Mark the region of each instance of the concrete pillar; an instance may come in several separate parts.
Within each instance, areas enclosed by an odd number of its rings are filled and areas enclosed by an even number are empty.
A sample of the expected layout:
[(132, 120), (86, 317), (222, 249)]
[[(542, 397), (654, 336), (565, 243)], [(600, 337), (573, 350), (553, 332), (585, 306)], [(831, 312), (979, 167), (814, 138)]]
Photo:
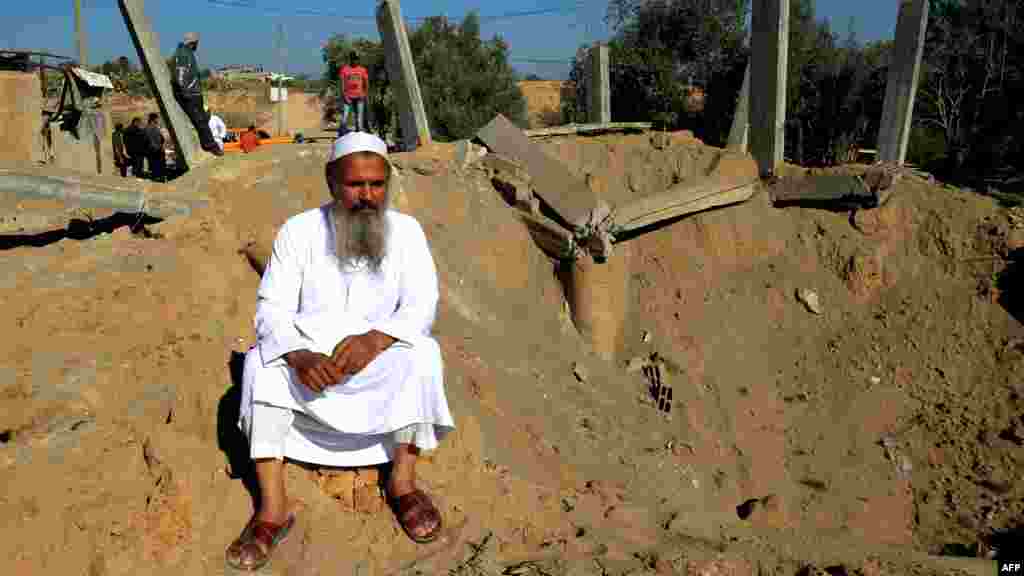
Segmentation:
[(895, 43), (888, 73), (885, 99), (878, 140), (879, 161), (903, 165), (905, 159), (919, 74), (928, 17), (929, 0), (902, 0), (900, 4), (896, 29)]
[(289, 136), (287, 119), (289, 90), (286, 86), (277, 87), (270, 85), (267, 90), (268, 100), (271, 106), (274, 136)]
[(589, 123), (611, 123), (610, 95), (610, 82), (609, 49), (607, 45), (597, 43), (590, 49), (587, 61), (588, 71), (586, 76), (587, 80), (587, 87), (586, 91), (588, 100), (587, 112)]
[(745, 70), (742, 86), (740, 90), (732, 124), (728, 138), (727, 148), (733, 151), (746, 154), (748, 147), (750, 120), (749, 101), (750, 85), (750, 62), (748, 61)]
[(408, 151), (431, 142), (428, 120), (423, 104), (419, 85), (399, 1), (395, 0), (382, 0), (377, 9), (377, 23), (383, 42), (388, 72), (393, 90), (399, 106), (399, 118), (404, 144)]
[(753, 154), (759, 165), (761, 177), (771, 177), (783, 162), (785, 127), (789, 5), (789, 0), (753, 0), (752, 25), (750, 92), (750, 143)]
[(151, 89), (155, 96), (163, 118), (178, 156), (189, 170), (197, 165), (198, 138), (189, 120), (174, 98), (165, 59), (160, 53), (158, 39), (144, 13), (144, 0), (118, 0), (120, 9), (138, 54)]

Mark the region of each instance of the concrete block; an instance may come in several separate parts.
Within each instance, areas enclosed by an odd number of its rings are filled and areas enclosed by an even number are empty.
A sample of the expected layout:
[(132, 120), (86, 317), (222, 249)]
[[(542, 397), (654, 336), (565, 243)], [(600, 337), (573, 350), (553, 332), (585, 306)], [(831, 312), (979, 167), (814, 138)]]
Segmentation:
[(610, 96), (610, 72), (609, 49), (607, 45), (597, 44), (590, 49), (587, 64), (589, 69), (587, 74), (588, 122), (593, 123), (611, 123)]
[(753, 0), (750, 90), (750, 144), (762, 177), (769, 177), (775, 174), (783, 161), (785, 138), (786, 86), (788, 39), (789, 0)]
[(423, 105), (422, 98), (400, 5), (399, 0), (382, 0), (377, 9), (377, 22), (384, 46), (388, 72), (399, 106), (399, 119), (402, 132), (402, 140), (407, 151), (432, 143), (427, 116)]
[(118, 0), (119, 6), (132, 39), (151, 89), (155, 96), (166, 127), (169, 132), (178, 157), (182, 159), (188, 169), (194, 168), (199, 162), (199, 146), (198, 139), (189, 120), (174, 98), (165, 58), (160, 52), (158, 39), (144, 11), (144, 0)]
[(897, 22), (895, 44), (892, 54), (893, 59), (889, 68), (884, 105), (878, 140), (879, 160), (886, 163), (903, 164), (905, 159), (924, 43), (928, 17), (929, 0), (902, 0), (900, 4)]

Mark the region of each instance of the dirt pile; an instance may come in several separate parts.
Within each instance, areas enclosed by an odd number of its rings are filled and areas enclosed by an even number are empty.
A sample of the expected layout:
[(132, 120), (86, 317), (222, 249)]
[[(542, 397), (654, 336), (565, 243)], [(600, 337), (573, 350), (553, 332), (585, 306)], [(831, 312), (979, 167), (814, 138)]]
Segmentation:
[[(844, 573), (857, 574), (990, 573), (991, 566), (935, 554), (976, 547), (980, 536), (1013, 530), (1024, 506), (1019, 447), (1024, 437), (1021, 334), (1006, 287), (1017, 280), (994, 259), (1011, 251), (1011, 217), (988, 200), (908, 179), (881, 209), (855, 214), (773, 208), (764, 193), (740, 206), (699, 214), (614, 247), (628, 275), (628, 304), (613, 362), (595, 356), (570, 322), (558, 265), (541, 253), (480, 165), (458, 166), (448, 145), (394, 157), (403, 185), (395, 205), (418, 218), (427, 233), (440, 273), (442, 300), (435, 332), (444, 352), (447, 390), (459, 430), (419, 468), (423, 484), (441, 499), (448, 527), (443, 541), (423, 548), (411, 544), (380, 505), (370, 471), (336, 477), (289, 466), (289, 490), (301, 512), (298, 526), (270, 567), (274, 574), (751, 574)], [(133, 235), (125, 226), (98, 237), (0, 251), (5, 271), (0, 297), (15, 336), (1, 343), (0, 510), (8, 519), (0, 547), (18, 575), (87, 570), (91, 574), (222, 574), (223, 550), (249, 517), (252, 503), (241, 481), (247, 451), (236, 427), (240, 357), (252, 342), (257, 276), (242, 251), (267, 243), (287, 216), (326, 201), (321, 147), (305, 145), (270, 149), (205, 165), (173, 186), (198, 179), (209, 206), (188, 219), (170, 219)], [(722, 170), (741, 176), (745, 165), (721, 166), (721, 153), (682, 134), (558, 140), (543, 145), (580, 175), (598, 183), (612, 205)], [(817, 294), (822, 314), (811, 314), (795, 296), (802, 289)]]

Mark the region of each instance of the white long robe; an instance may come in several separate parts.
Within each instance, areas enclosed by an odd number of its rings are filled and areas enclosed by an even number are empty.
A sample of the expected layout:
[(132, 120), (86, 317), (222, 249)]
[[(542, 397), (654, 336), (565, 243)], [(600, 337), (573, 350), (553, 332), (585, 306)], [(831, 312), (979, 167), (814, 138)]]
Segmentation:
[[(287, 438), (286, 457), (330, 466), (363, 466), (389, 461), (391, 453), (390, 433), (413, 424), (432, 424), (437, 441), (454, 428), (444, 392), (440, 348), (429, 334), (439, 298), (437, 273), (424, 232), (415, 218), (391, 210), (386, 213), (389, 224), (388, 248), (379, 273), (373, 273), (364, 265), (343, 269), (335, 255), (334, 222), (329, 205), (291, 217), (280, 230), (258, 291), (258, 302), (255, 324), (259, 343), (247, 355), (243, 381), (242, 428), (250, 423), (253, 402), (294, 410), (298, 415)], [(329, 354), (343, 338), (376, 329), (398, 340), (363, 370), (318, 394), (303, 387), (281, 356), (288, 352), (303, 349)]]
[(223, 120), (218, 115), (210, 115), (209, 124), (212, 136), (219, 147), (223, 149), (224, 140), (226, 136), (227, 132), (226, 126)]

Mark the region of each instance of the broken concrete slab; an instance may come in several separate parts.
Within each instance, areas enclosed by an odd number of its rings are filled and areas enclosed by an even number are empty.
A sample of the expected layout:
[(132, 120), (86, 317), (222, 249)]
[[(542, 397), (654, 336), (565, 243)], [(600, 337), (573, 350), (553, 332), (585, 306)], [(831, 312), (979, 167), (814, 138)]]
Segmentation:
[(588, 134), (593, 135), (611, 133), (645, 132), (651, 130), (653, 123), (645, 122), (607, 122), (602, 123), (572, 124), (547, 128), (530, 129), (523, 132), (530, 138), (538, 138), (556, 136)]
[(189, 120), (173, 96), (169, 73), (165, 58), (161, 55), (157, 36), (153, 31), (144, 9), (144, 0), (118, 0), (119, 7), (131, 36), (150, 87), (159, 107), (165, 124), (169, 132), (177, 155), (189, 170), (199, 163), (198, 139)]
[(522, 163), (529, 174), (536, 192), (564, 221), (564, 225), (574, 232), (583, 231), (594, 213), (602, 203), (595, 196), (582, 179), (575, 177), (565, 165), (547, 154), (506, 118), (500, 114), (478, 132), (478, 138), (486, 144), (492, 151)]
[(4, 169), (0, 169), (0, 193), (16, 201), (22, 199), (50, 199), (62, 201), (70, 208), (83, 208), (110, 209), (127, 212), (142, 212), (158, 218), (165, 218), (173, 216), (188, 216), (194, 210), (203, 206), (206, 202), (164, 197), (150, 193), (144, 189), (117, 188), (91, 182), (87, 179), (37, 174)]
[(687, 184), (674, 187), (663, 193), (643, 198), (616, 209), (614, 213), (614, 223), (611, 229), (613, 237), (618, 241), (639, 231), (643, 228), (685, 215), (702, 211), (712, 208), (746, 201), (754, 195), (757, 189), (757, 182), (753, 181), (739, 185), (722, 183), (716, 180), (696, 184)]
[(810, 208), (817, 208), (838, 211), (845, 211), (856, 208), (874, 208), (880, 206), (887, 197), (887, 188), (870, 189), (861, 176), (848, 174), (822, 174), (799, 179), (780, 179), (769, 188), (773, 205), (780, 208), (791, 206)]

